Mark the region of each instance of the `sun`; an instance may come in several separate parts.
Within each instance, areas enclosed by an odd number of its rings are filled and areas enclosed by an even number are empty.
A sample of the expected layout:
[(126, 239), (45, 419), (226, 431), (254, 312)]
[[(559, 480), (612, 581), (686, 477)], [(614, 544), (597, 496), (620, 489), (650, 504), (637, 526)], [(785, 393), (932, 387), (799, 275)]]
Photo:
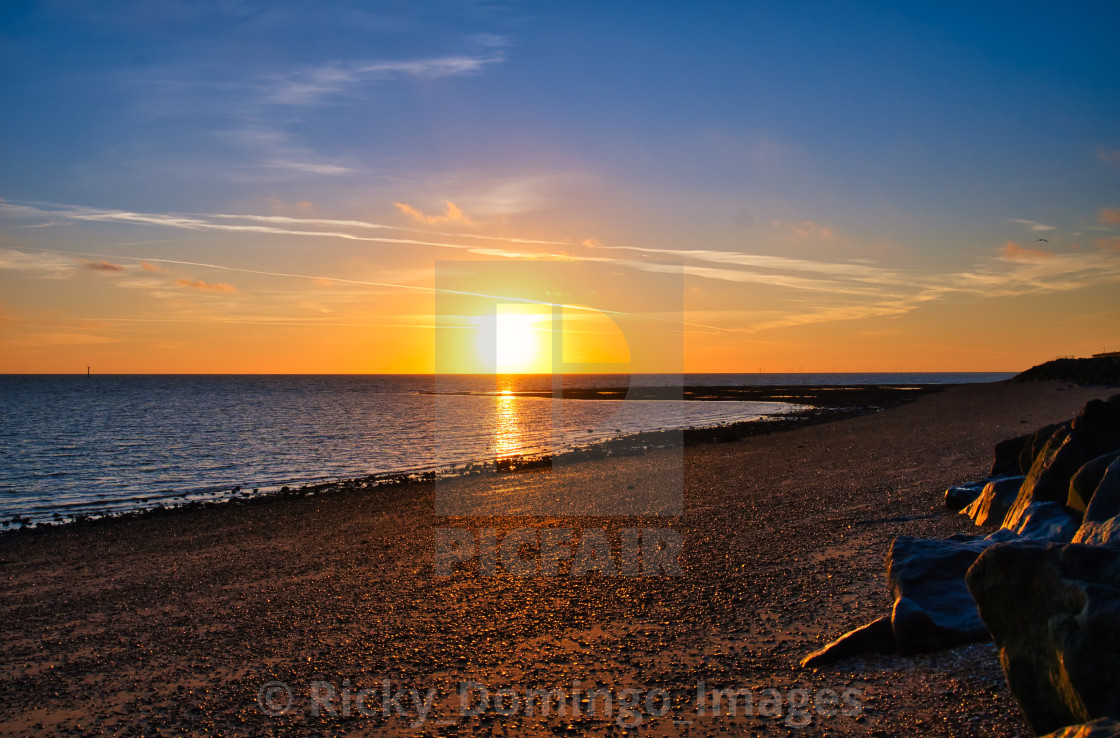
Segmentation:
[(547, 373), (551, 371), (551, 313), (541, 309), (532, 309), (520, 306), (514, 307), (500, 306), (495, 315), (494, 342), (494, 364), (496, 373)]

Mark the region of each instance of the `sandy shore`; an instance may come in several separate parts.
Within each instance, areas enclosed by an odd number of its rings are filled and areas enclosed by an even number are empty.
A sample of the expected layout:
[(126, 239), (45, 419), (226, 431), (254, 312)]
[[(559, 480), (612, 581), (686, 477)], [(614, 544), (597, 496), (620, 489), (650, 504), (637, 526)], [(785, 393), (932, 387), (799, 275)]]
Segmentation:
[[(729, 443), (700, 445), (684, 450), (684, 515), (679, 518), (437, 518), (430, 483), (172, 513), (0, 536), (0, 650), (0, 734), (251, 735), (619, 734), (631, 723), (617, 708), (608, 720), (600, 694), (597, 717), (527, 715), (524, 704), (511, 715), (460, 716), (457, 688), (468, 680), (496, 690), (601, 688), (619, 698), (625, 689), (665, 690), (671, 709), (660, 718), (660, 697), (637, 708), (641, 735), (787, 734), (831, 735), (1027, 735), (989, 646), (974, 646), (913, 658), (874, 655), (813, 672), (796, 667), (797, 659), (840, 633), (888, 612), (883, 561), (891, 538), (902, 534), (938, 537), (967, 530), (965, 519), (942, 511), (944, 487), (985, 475), (995, 442), (1071, 416), (1085, 401), (1111, 392), (1051, 383), (957, 386), (876, 414)], [(680, 577), (485, 577), (463, 570), (448, 578), (433, 577), (433, 529), (450, 525), (507, 530), (532, 526), (611, 529), (672, 526), (684, 540)], [(537, 471), (456, 480), (457, 491), (508, 513), (508, 500), (576, 493), (593, 496), (600, 480), (619, 477), (656, 480), (679, 464), (679, 454), (659, 452)], [(780, 715), (697, 715), (696, 688), (702, 681), (708, 690), (722, 688), (777, 689), (787, 700)], [(790, 719), (789, 689), (844, 691), (863, 708), (856, 714)], [(437, 689), (428, 718), (420, 723), (411, 695), (401, 696), (402, 715), (384, 716), (383, 679), (390, 691)], [(269, 680), (288, 684), (295, 701), (279, 718), (264, 714), (257, 695)], [(314, 682), (330, 683), (339, 698), (318, 709), (308, 692)], [(342, 694), (368, 688), (363, 716), (353, 705), (344, 716)], [(267, 694), (266, 708), (285, 696), (279, 687)]]

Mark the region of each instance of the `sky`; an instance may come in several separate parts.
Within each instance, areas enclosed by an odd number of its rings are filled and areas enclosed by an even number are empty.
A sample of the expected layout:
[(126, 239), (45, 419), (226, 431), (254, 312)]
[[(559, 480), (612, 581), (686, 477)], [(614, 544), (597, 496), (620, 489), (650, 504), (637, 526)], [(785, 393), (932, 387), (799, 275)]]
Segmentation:
[(615, 366), (638, 372), (1017, 371), (1054, 357), (1120, 350), (1120, 6), (1114, 3), (641, 3), (148, 1), (91, 3), (60, 1), (0, 5), (0, 373), (240, 373), (398, 373), (486, 370), (549, 370), (552, 318), (563, 313), (566, 368)]

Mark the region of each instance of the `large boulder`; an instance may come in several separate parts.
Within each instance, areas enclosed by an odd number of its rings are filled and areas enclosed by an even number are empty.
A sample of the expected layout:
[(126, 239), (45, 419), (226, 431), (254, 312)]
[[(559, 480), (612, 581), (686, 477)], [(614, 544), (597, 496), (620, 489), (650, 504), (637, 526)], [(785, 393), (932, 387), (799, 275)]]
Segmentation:
[(1090, 500), (1084, 515), (1084, 520), (1101, 522), (1114, 517), (1120, 514), (1120, 459), (1113, 461), (1105, 471)]
[(1079, 528), (1073, 538), (1071, 542), (1095, 545), (1120, 546), (1120, 515), (1104, 521), (1084, 521)]
[(1022, 465), (1021, 457), (1025, 448), (1032, 443), (1034, 434), (1031, 433), (1002, 441), (997, 444), (994, 451), (994, 458), (989, 477), (997, 477), (1023, 475), (1029, 470), (1029, 464), (1025, 469)]
[(971, 503), (961, 510), (961, 514), (967, 515), (978, 525), (1001, 524), (1013, 504), (1016, 500), (1025, 477), (1021, 476), (1014, 476), (992, 480), (986, 483), (979, 496)]
[(1012, 536), (1005, 530), (994, 538), (979, 538), (960, 536), (944, 540), (923, 539), (906, 536), (897, 537), (892, 543), (887, 562), (890, 591), (895, 602), (891, 618), (892, 629), (899, 652), (905, 654), (936, 650), (989, 639), (988, 632), (981, 620), (964, 580), (965, 573), (984, 550)]
[(1080, 521), (1069, 512), (1064, 505), (1056, 502), (1033, 502), (1019, 519), (1019, 524), (1013, 530), (1019, 537), (1065, 543), (1071, 542), (1078, 530)]
[(1120, 457), (1120, 451), (1114, 451), (1096, 457), (1085, 464), (1077, 471), (1071, 479), (1067, 499), (1067, 506), (1084, 514), (1099, 484), (1112, 462)]
[(1017, 497), (1003, 521), (1003, 526), (1014, 529), (1020, 525), (1022, 517), (1031, 503), (1049, 501), (1065, 503), (1068, 497), (1070, 481), (1076, 472), (1090, 459), (1090, 454), (1068, 428), (1061, 428), (1052, 435), (1036, 458), (1020, 489)]
[(1120, 716), (1120, 683), (1114, 670), (1120, 662), (1120, 548), (1094, 546), (1045, 544), (1038, 542), (1014, 542), (992, 546), (982, 552), (967, 574), (967, 585), (999, 650), (1001, 664), (1011, 690), (1031, 728), (1039, 735), (1102, 717)]
[(1022, 474), (1026, 475), (1031, 469), (1036, 458), (1052, 435), (1056, 432), (1063, 429), (1068, 430), (1072, 424), (1070, 420), (1062, 423), (1052, 424), (1040, 428), (1030, 435), (1030, 437), (1021, 450), (1019, 463)]
[(952, 486), (947, 489), (945, 495), (945, 504), (947, 508), (954, 512), (958, 512), (969, 505), (976, 500), (981, 493), (985, 485), (985, 482), (971, 482), (965, 484)]
[(1109, 718), (1101, 718), (1078, 725), (1067, 726), (1042, 738), (1120, 738), (1120, 721)]
[(891, 616), (883, 616), (868, 624), (848, 632), (820, 649), (804, 657), (800, 662), (800, 666), (813, 668), (858, 654), (870, 652), (881, 653), (896, 653), (898, 649), (892, 629)]
[(1094, 456), (1120, 450), (1120, 394), (1105, 401), (1095, 399), (1088, 402), (1079, 412), (1072, 421), (1071, 430), (1085, 448)]

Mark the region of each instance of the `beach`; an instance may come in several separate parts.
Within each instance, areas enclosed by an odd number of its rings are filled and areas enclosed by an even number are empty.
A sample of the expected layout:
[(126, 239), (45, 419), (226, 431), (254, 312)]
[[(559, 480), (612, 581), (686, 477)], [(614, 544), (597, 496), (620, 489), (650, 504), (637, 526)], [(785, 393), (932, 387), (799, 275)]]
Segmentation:
[[(1028, 735), (989, 643), (912, 657), (869, 655), (813, 671), (796, 666), (800, 658), (841, 634), (890, 611), (883, 560), (893, 537), (979, 533), (966, 518), (943, 510), (945, 487), (986, 476), (996, 442), (1072, 416), (1087, 400), (1115, 392), (1054, 382), (951, 386), (882, 412), (722, 443), (702, 443), (683, 449), (684, 509), (681, 517), (437, 517), (433, 483), (418, 483), (157, 513), (0, 535), (0, 614), (4, 635), (0, 665), (0, 735), (200, 734), (253, 735), (619, 734), (627, 728), (644, 735), (797, 734), (820, 735)], [(603, 529), (614, 542), (624, 529), (673, 529), (683, 543), (679, 576), (484, 576), (468, 567), (439, 578), (433, 555), (437, 528), (487, 529), (499, 536), (527, 528)], [(680, 452), (658, 451), (520, 472), (462, 477), (443, 483), (475, 500), (549, 498), (564, 494), (592, 497), (604, 478), (656, 479), (680, 463)], [(525, 707), (460, 714), (462, 686), (523, 697), (528, 689), (603, 690), (615, 699), (608, 718), (602, 698), (596, 715), (530, 715)], [(768, 715), (698, 714), (698, 690), (777, 690), (784, 703)], [(800, 690), (842, 696), (833, 715), (796, 707)], [(625, 689), (657, 697), (622, 715), (617, 702)], [(348, 699), (365, 689), (361, 711)]]

